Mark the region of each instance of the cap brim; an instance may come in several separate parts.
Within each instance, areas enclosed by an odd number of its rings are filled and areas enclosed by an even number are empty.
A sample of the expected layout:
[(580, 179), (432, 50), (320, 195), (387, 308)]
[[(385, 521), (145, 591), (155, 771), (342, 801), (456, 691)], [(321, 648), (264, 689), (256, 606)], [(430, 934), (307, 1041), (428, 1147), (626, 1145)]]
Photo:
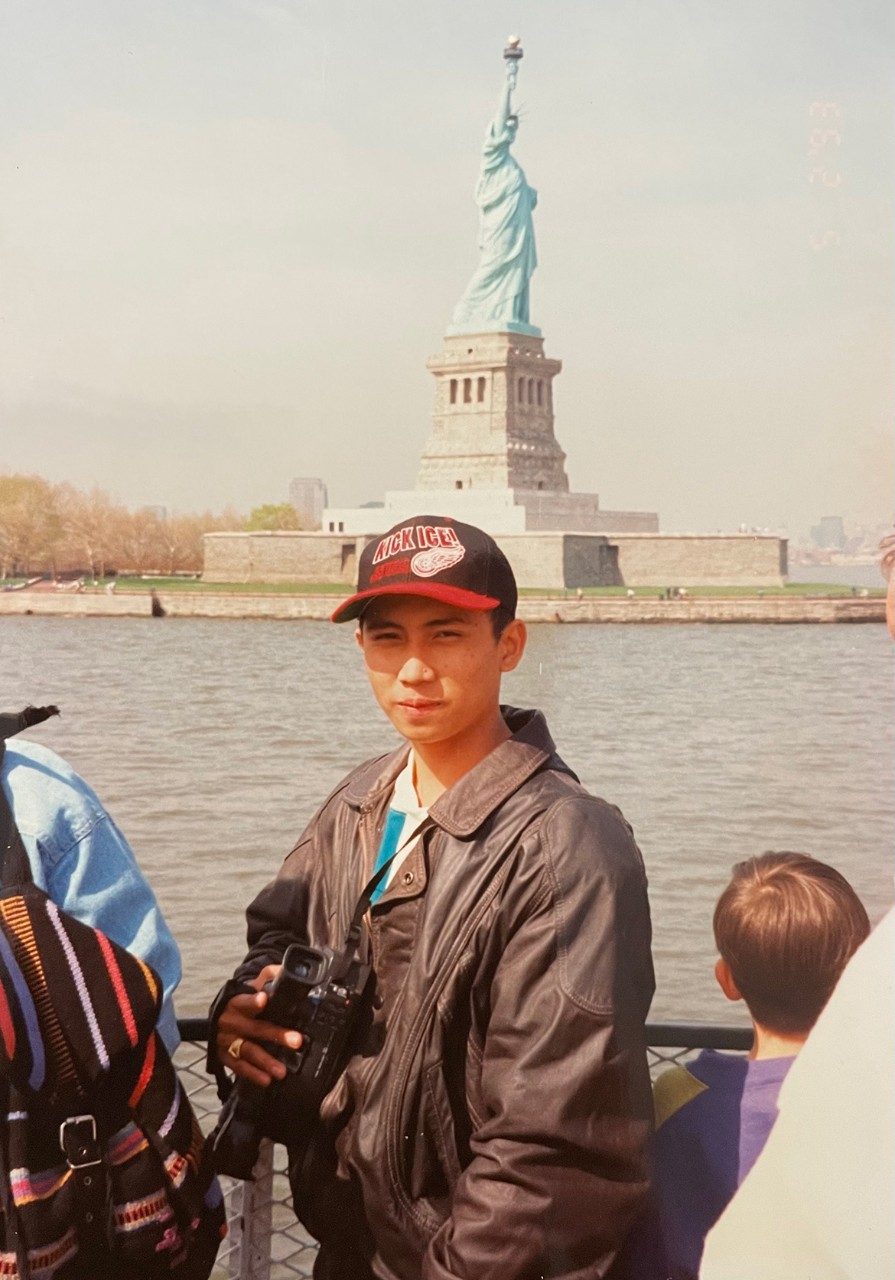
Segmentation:
[(360, 616), (371, 599), (383, 596), (420, 596), (436, 600), (460, 608), (479, 611), (489, 611), (499, 606), (500, 602), (497, 598), (479, 594), (443, 583), (421, 583), (402, 583), (373, 588), (355, 594), (344, 601), (331, 615), (331, 621), (338, 623), (356, 619)]

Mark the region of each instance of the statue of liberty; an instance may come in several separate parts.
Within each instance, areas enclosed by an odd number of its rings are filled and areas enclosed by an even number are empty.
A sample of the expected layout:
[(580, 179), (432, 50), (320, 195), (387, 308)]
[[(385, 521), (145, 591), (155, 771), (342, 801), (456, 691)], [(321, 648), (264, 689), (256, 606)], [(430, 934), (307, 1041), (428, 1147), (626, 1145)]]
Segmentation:
[(508, 67), (496, 114), (488, 127), (482, 153), (482, 164), (475, 197), (480, 210), (479, 264), (452, 316), (448, 334), (507, 331), (540, 336), (540, 330), (529, 323), (529, 283), (537, 262), (532, 214), (537, 202), (537, 192), (529, 185), (522, 170), (510, 151), (518, 130), (518, 116), (512, 112), (512, 96), (516, 86), (518, 63), (522, 56), (519, 37), (510, 37), (504, 56)]

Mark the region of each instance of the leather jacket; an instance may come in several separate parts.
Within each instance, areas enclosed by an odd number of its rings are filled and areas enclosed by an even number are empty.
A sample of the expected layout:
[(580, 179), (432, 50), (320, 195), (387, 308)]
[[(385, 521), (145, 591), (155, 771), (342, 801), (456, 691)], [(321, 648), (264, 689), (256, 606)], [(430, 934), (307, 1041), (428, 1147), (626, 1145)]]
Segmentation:
[[(533, 1280), (546, 1276), (590, 1280), (604, 1276), (646, 1196), (651, 1107), (643, 1027), (654, 988), (645, 870), (630, 829), (617, 809), (589, 795), (558, 756), (540, 712), (502, 709), (513, 735), (440, 797), (430, 810), (430, 824), (367, 919), (375, 983), (372, 1019), (352, 1060), (322, 1107), (323, 1124), (309, 1154), (290, 1168), (296, 1213), (323, 1245), (314, 1275), (349, 1280)], [(248, 907), (249, 952), (234, 978), (245, 982), (297, 940), (339, 947), (375, 858), (394, 780), (407, 760), (407, 746), (358, 768), (340, 783), (302, 834), (279, 875)]]

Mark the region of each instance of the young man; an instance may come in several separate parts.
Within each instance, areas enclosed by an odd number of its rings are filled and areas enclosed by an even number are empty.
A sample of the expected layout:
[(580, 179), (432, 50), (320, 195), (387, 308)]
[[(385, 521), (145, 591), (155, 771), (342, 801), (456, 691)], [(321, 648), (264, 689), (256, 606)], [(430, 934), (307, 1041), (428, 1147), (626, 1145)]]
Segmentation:
[(357, 638), (376, 699), (405, 742), (397, 750), (354, 771), (332, 793), (299, 840), (276, 879), (248, 908), (249, 955), (213, 1006), (218, 1057), (241, 1079), (265, 1086), (285, 1075), (268, 1046), (299, 1047), (300, 1035), (264, 1020), (265, 992), (290, 941), (341, 946), (362, 888), (377, 866), (392, 862), (365, 921), (375, 980), (371, 1019), (338, 1083), (325, 1100), (310, 1151), (291, 1150), (291, 1178), (297, 1215), (322, 1244), (314, 1275), (339, 1280), (530, 1280), (545, 1276), (592, 1280), (605, 1275), (646, 1194), (644, 1151), (650, 1126), (643, 1026), (653, 989), (646, 879), (639, 851), (619, 810), (587, 794), (557, 754), (541, 713), (499, 706), (500, 681), (522, 658), (527, 632), (515, 615), (517, 589), (509, 564), (493, 540), (476, 528), (441, 517), (419, 515), (370, 543), (361, 556), (357, 593), (335, 610), (334, 621), (357, 620)]
[(805, 854), (781, 852), (757, 856), (735, 866), (733, 878), (716, 903), (713, 925), (719, 956), (714, 972), (727, 999), (745, 1001), (753, 1023), (754, 1043), (747, 1059), (706, 1049), (686, 1068), (678, 1065), (659, 1077), (655, 1089), (656, 1123), (655, 1187), (661, 1230), (663, 1260), (653, 1273), (657, 1279), (697, 1280), (705, 1238), (758, 1158), (776, 1119), (781, 1086), (849, 960), (870, 932), (866, 911), (849, 882), (834, 868)]

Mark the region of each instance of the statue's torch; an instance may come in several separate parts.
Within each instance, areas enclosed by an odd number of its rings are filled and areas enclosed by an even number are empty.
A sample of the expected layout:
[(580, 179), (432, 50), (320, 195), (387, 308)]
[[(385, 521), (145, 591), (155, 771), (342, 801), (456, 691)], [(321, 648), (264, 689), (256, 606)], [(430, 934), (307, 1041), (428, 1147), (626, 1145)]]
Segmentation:
[(508, 79), (515, 85), (519, 62), (523, 56), (523, 51), (521, 45), (521, 38), (517, 35), (510, 35), (503, 53), (503, 57), (506, 63)]

